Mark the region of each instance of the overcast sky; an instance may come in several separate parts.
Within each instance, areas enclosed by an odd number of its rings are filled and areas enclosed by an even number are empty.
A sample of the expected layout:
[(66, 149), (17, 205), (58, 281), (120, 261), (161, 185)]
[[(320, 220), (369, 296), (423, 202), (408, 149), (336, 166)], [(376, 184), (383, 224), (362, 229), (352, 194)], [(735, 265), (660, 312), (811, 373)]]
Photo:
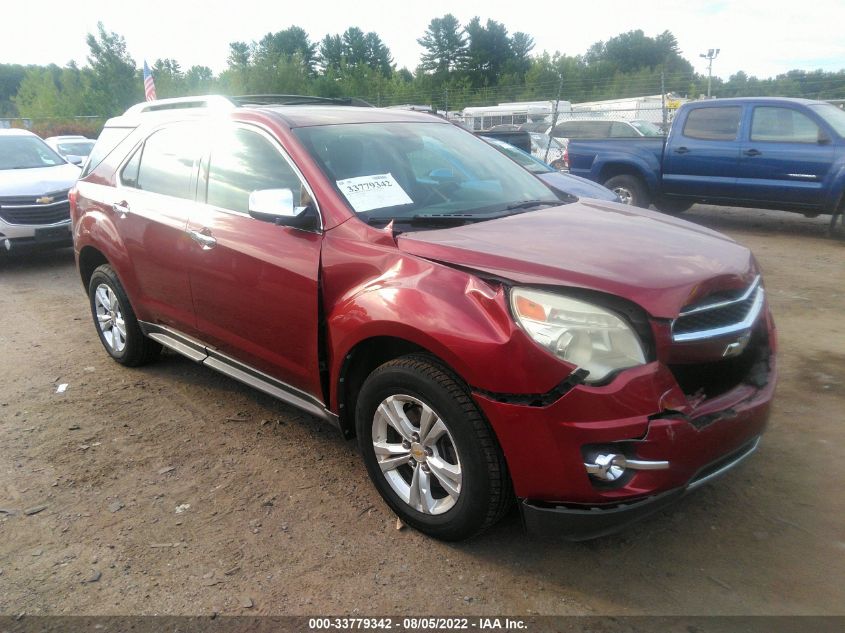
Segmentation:
[(699, 0), (643, 0), (639, 2), (608, 0), (542, 1), (462, 0), (385, 1), (371, 0), (232, 0), (119, 2), (106, 0), (6, 0), (0, 8), (0, 63), (65, 64), (72, 59), (83, 65), (86, 57), (85, 33), (95, 32), (97, 21), (126, 38), (129, 52), (140, 66), (145, 58), (152, 64), (156, 58), (174, 57), (185, 69), (195, 64), (210, 66), (216, 73), (225, 68), (229, 42), (240, 40), (248, 42), (295, 24), (304, 28), (315, 42), (328, 33), (339, 33), (351, 25), (378, 32), (390, 48), (397, 64), (414, 70), (422, 50), (416, 42), (432, 18), (451, 12), (464, 24), (474, 15), (503, 22), (510, 32), (525, 31), (536, 39), (535, 53), (559, 51), (571, 55), (583, 53), (592, 43), (638, 27), (651, 37), (667, 29), (674, 33), (682, 51), (699, 72), (706, 73), (706, 62), (698, 56), (709, 48), (722, 49), (713, 67), (714, 75), (726, 78), (740, 69), (763, 79), (794, 68), (836, 70), (845, 69), (845, 0)]

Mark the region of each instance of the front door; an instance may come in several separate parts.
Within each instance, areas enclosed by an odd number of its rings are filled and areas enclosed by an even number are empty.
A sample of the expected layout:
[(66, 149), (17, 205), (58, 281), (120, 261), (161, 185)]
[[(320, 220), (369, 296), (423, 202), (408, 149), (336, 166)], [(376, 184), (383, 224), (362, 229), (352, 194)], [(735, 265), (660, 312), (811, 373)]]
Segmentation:
[(830, 142), (826, 143), (819, 124), (806, 114), (788, 106), (755, 106), (751, 114), (750, 133), (742, 145), (738, 177), (738, 184), (744, 198), (777, 204), (791, 204), (814, 207), (823, 205), (825, 192), (824, 182), (833, 165), (834, 150)]
[(306, 197), (302, 178), (277, 141), (258, 127), (228, 123), (212, 133), (210, 157), (202, 163), (200, 178), (200, 198), (206, 201), (189, 220), (188, 231), (193, 240), (189, 273), (194, 309), (201, 338), (221, 353), (315, 398), (322, 401), (318, 353), (318, 280), (322, 234), (282, 226), (252, 218), (248, 212), (249, 195), (252, 191), (271, 189), (292, 189), (295, 201)]

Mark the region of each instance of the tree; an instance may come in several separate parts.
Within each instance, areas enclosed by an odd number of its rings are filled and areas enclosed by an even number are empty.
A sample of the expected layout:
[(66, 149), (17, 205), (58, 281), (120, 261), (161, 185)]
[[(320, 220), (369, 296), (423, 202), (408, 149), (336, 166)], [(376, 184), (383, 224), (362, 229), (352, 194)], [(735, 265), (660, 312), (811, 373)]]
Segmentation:
[(319, 48), (319, 62), (324, 72), (334, 71), (339, 73), (344, 62), (344, 43), (341, 35), (329, 35), (327, 34), (320, 43)]
[(393, 59), (389, 49), (375, 32), (369, 32), (365, 35), (366, 51), (366, 62), (369, 67), (380, 72), (381, 76), (388, 77), (393, 73)]
[(521, 32), (515, 32), (510, 39), (510, 43), (511, 59), (506, 63), (507, 72), (514, 74), (521, 83), (531, 65), (531, 60), (530, 53), (533, 49), (535, 45), (534, 39), (528, 34)]
[(496, 21), (488, 19), (485, 25), (481, 25), (479, 17), (474, 17), (467, 26), (465, 30), (469, 38), (467, 53), (466, 69), (474, 86), (493, 86), (497, 84), (499, 77), (505, 66), (513, 57), (510, 40), (506, 29), (504, 25)]
[(203, 94), (208, 94), (214, 91), (214, 76), (210, 67), (198, 65), (194, 65), (186, 72), (184, 77), (185, 87), (185, 92), (190, 95)]
[(90, 51), (88, 60), (92, 73), (91, 97), (98, 113), (107, 116), (113, 116), (125, 110), (128, 106), (141, 100), (143, 92), (142, 84), (139, 82), (134, 61), (127, 52), (125, 38), (115, 33), (106, 31), (102, 23), (97, 23), (97, 35), (89, 33), (85, 39)]
[(420, 68), (425, 71), (445, 74), (462, 68), (466, 61), (468, 52), (466, 38), (459, 22), (453, 14), (447, 14), (439, 18), (432, 19), (424, 35), (416, 41), (426, 50), (421, 57)]
[(316, 55), (316, 45), (311, 42), (307, 33), (301, 27), (292, 26), (284, 30), (274, 33), (268, 33), (254, 46), (253, 62), (258, 65), (273, 65), (282, 60), (290, 61), (296, 56), (308, 75), (313, 75), (315, 71)]
[(167, 58), (165, 59), (157, 59), (151, 68), (156, 88), (156, 92), (157, 98), (166, 98), (178, 96), (183, 96), (187, 94), (184, 83), (184, 74), (182, 73), (180, 64), (174, 59)]

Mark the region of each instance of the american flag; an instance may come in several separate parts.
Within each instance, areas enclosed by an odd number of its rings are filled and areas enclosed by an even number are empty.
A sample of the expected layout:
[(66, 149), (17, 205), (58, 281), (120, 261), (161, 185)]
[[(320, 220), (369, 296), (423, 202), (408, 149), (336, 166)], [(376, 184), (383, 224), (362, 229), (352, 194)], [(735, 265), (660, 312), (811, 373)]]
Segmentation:
[(146, 101), (152, 101), (156, 100), (156, 92), (153, 77), (146, 60), (144, 62), (143, 74), (145, 97)]

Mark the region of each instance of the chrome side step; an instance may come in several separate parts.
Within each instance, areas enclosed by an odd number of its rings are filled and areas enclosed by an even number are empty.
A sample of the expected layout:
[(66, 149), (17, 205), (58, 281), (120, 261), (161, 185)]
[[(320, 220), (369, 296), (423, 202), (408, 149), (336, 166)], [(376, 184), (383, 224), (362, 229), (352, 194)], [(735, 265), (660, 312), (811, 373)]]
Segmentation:
[(305, 392), (276, 379), (269, 375), (232, 358), (193, 338), (162, 325), (139, 321), (139, 325), (143, 333), (150, 338), (186, 357), (218, 371), (230, 377), (326, 421), (339, 428), (339, 420), (335, 414), (327, 410), (320, 400)]

